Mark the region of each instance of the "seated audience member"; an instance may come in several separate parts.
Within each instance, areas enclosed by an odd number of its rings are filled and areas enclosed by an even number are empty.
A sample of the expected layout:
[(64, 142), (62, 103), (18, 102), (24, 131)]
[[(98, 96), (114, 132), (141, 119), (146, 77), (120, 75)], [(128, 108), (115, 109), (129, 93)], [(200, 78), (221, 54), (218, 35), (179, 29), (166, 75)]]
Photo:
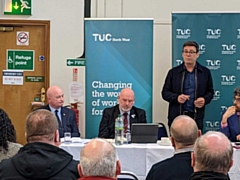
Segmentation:
[(194, 169), (194, 173), (190, 176), (189, 180), (198, 180), (202, 179), (215, 180), (228, 180), (229, 178), (227, 174), (233, 164), (233, 148), (230, 141), (229, 141), (225, 135), (220, 132), (208, 131), (208, 132), (196, 140), (194, 147), (194, 151), (192, 154), (192, 165)]
[(47, 96), (48, 102), (49, 104), (45, 106), (40, 107), (39, 109), (46, 109), (50, 111), (54, 114), (56, 115), (58, 122), (58, 127), (60, 138), (63, 138), (65, 132), (71, 132), (71, 137), (80, 137), (80, 135), (76, 122), (76, 117), (75, 112), (71, 109), (64, 107), (63, 108), (64, 100), (64, 95), (62, 89), (57, 86), (51, 86), (47, 91)]
[(194, 143), (197, 138), (201, 133), (197, 126), (195, 122), (191, 117), (184, 115), (180, 115), (175, 118), (170, 128), (171, 137), (170, 138), (171, 141), (175, 151), (173, 157), (167, 159), (154, 164), (148, 173), (146, 180), (187, 180), (189, 176), (193, 173), (193, 169), (191, 165), (191, 153), (193, 149)]
[(3, 160), (0, 164), (0, 179), (38, 179), (57, 180), (55, 179), (74, 180), (79, 178), (78, 167), (78, 161), (73, 160), (73, 156), (68, 153), (62, 149), (58, 147), (59, 143), (58, 124), (57, 120), (54, 114), (46, 110), (38, 110), (29, 114), (26, 120), (26, 136), (27, 144), (19, 150), (17, 154), (11, 158)]
[(116, 180), (121, 171), (120, 161), (118, 159), (117, 161), (117, 156), (115, 148), (112, 144), (103, 139), (99, 139), (97, 138), (92, 140), (81, 150), (80, 157), (79, 171), (81, 178), (78, 179), (81, 180)]
[(118, 116), (120, 114), (124, 117), (122, 118), (127, 120), (124, 123), (124, 133), (130, 132), (131, 127), (132, 123), (145, 123), (147, 122), (146, 118), (146, 114), (145, 110), (133, 106), (134, 104), (135, 99), (133, 90), (132, 90), (128, 88), (124, 88), (120, 93), (118, 97), (118, 102), (119, 104), (113, 107), (104, 109), (102, 117), (99, 128), (99, 132), (98, 137), (105, 138), (115, 138), (115, 128), (114, 130), (115, 124), (115, 120)]
[(16, 133), (13, 125), (12, 124), (11, 120), (8, 116), (6, 112), (4, 110), (0, 109), (0, 163), (3, 159), (7, 159), (15, 155), (22, 146), (21, 144), (16, 143)]
[(220, 127), (220, 131), (226, 135), (229, 139), (231, 142), (240, 141), (240, 87), (238, 87), (234, 90), (233, 95), (234, 93), (233, 104), (235, 105), (228, 107), (228, 109), (223, 111), (222, 113), (222, 117)]

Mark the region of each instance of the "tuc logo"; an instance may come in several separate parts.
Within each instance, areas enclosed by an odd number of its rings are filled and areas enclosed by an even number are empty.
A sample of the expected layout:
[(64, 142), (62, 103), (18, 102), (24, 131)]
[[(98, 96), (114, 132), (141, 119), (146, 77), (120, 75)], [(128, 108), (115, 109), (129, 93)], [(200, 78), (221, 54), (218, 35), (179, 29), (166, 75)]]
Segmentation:
[(205, 123), (205, 130), (210, 131), (208, 130), (214, 131), (218, 131), (219, 129), (219, 125), (220, 125), (219, 121), (214, 121), (206, 120)]
[(102, 41), (100, 42), (107, 41), (111, 41), (112, 39), (112, 35), (110, 34), (92, 34), (93, 38), (94, 36), (94, 41)]
[(207, 66), (206, 67), (211, 70), (216, 70), (220, 69), (221, 65), (221, 60), (212, 60), (208, 59), (207, 61), (206, 59)]
[(106, 41), (109, 42), (130, 42), (130, 38), (122, 37), (120, 38), (112, 37), (112, 34), (108, 33), (104, 34), (101, 34), (95, 33), (91, 35), (94, 37), (94, 41), (98, 41), (102, 42)]
[(200, 54), (204, 54), (206, 50), (206, 45), (204, 44), (200, 44), (199, 47), (199, 52)]
[(176, 39), (186, 39), (190, 38), (191, 34), (191, 30), (189, 29), (176, 29)]
[(176, 61), (177, 66), (178, 65), (179, 65), (183, 63), (183, 61), (178, 59)]
[(219, 39), (221, 36), (221, 29), (206, 29), (207, 34), (206, 37), (208, 39)]
[(235, 54), (237, 49), (237, 46), (234, 44), (222, 44), (222, 54)]
[(221, 95), (220, 91), (219, 90), (215, 90), (214, 93), (213, 100), (215, 100), (215, 101), (220, 99)]
[(227, 110), (227, 106), (221, 106), (221, 111), (223, 111)]
[(236, 76), (234, 75), (221, 75), (222, 81), (221, 80), (221, 85), (229, 85), (227, 86), (231, 85), (234, 85), (236, 81)]

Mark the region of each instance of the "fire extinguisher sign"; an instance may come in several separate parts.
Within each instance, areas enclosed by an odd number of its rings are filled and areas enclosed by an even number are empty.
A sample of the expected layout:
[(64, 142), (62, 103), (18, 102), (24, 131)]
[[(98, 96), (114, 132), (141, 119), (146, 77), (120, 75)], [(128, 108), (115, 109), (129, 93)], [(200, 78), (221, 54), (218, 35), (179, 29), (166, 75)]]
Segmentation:
[(78, 81), (78, 68), (73, 68), (73, 81)]
[(69, 97), (70, 103), (81, 102), (79, 103), (83, 102), (83, 83), (77, 82), (70, 82), (69, 85), (69, 90), (70, 94), (69, 92), (70, 99)]

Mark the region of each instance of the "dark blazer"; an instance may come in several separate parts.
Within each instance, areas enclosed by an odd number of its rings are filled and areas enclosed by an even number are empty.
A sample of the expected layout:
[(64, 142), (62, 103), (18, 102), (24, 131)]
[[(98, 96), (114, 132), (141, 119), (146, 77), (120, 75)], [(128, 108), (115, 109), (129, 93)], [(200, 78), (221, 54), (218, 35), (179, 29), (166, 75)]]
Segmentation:
[[(62, 127), (63, 128), (59, 127), (59, 134), (60, 138), (63, 138), (64, 136), (64, 132), (71, 132), (71, 136), (74, 137), (80, 137), (80, 135), (76, 122), (76, 116), (74, 111), (70, 109), (65, 107), (61, 107), (61, 117), (62, 123)], [(45, 109), (51, 111), (49, 105), (45, 105), (47, 106), (43, 106), (35, 110), (41, 109)]]
[[(169, 70), (162, 90), (162, 95), (163, 99), (169, 102), (168, 117), (168, 123), (169, 127), (170, 127), (175, 117), (176, 117), (181, 114), (182, 114), (182, 104), (179, 103), (177, 99), (179, 95), (183, 93), (184, 80), (185, 76), (185, 67), (183, 62), (182, 64)], [(196, 63), (195, 76), (196, 80), (195, 91), (195, 99), (202, 97), (205, 99), (205, 104), (202, 108), (196, 108), (196, 119), (203, 119), (204, 117), (205, 105), (206, 105), (210, 103), (213, 97), (214, 93), (212, 78), (211, 74), (209, 69), (201, 65), (197, 62)]]
[(191, 165), (191, 152), (189, 151), (190, 152), (185, 152), (176, 154), (172, 157), (157, 163), (153, 165), (147, 175), (146, 180), (187, 180), (189, 176), (193, 173), (193, 169)]
[[(115, 136), (115, 120), (118, 116), (119, 113), (120, 115), (119, 105), (116, 105), (116, 106), (109, 108), (104, 109), (102, 117), (99, 128), (99, 132), (98, 137), (103, 138), (112, 138), (112, 140)], [(146, 114), (145, 110), (138, 108), (137, 108), (133, 106), (131, 110), (130, 111), (130, 129), (133, 122), (134, 123), (145, 123), (147, 122), (146, 118)]]
[[(236, 136), (240, 134), (239, 123), (237, 113), (234, 114), (227, 119), (228, 126), (224, 128), (221, 127), (221, 121), (220, 122), (220, 131), (226, 135), (230, 141), (235, 142), (237, 141)], [(223, 112), (221, 116), (221, 120), (222, 119), (223, 114), (227, 111), (226, 110), (224, 111)]]

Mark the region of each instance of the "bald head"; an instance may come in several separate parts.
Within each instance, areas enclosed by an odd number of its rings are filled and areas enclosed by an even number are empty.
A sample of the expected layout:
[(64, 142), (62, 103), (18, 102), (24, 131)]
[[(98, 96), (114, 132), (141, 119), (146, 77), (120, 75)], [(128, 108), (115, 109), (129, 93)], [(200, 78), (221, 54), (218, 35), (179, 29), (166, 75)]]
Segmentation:
[(207, 133), (202, 136), (198, 139), (197, 140), (194, 146), (194, 152), (193, 163), (194, 171), (212, 171), (227, 174), (227, 173), (232, 165), (233, 161), (232, 159), (233, 155), (233, 149), (231, 143), (225, 135), (220, 132), (210, 131), (207, 132)]
[(63, 99), (64, 95), (63, 92), (61, 88), (57, 86), (52, 86), (48, 88), (47, 92), (47, 96), (49, 105), (55, 109), (59, 109), (64, 103), (64, 97)]
[(128, 88), (123, 88), (118, 97), (119, 106), (120, 108), (123, 112), (127, 112), (131, 110), (131, 109), (134, 104), (135, 99), (134, 92), (132, 89)]
[(114, 178), (121, 172), (119, 171), (120, 165), (118, 161), (117, 162), (117, 157), (115, 147), (104, 139), (96, 138), (91, 141), (86, 145), (83, 148), (80, 155), (80, 166), (81, 170), (80, 170), (83, 176), (101, 176)]
[(177, 117), (176, 117), (173, 122), (170, 129), (171, 135), (174, 140), (175, 145), (176, 143), (177, 148), (183, 148), (187, 146), (193, 146), (198, 136), (198, 130), (197, 126), (195, 122), (191, 117), (185, 115), (181, 115)]

